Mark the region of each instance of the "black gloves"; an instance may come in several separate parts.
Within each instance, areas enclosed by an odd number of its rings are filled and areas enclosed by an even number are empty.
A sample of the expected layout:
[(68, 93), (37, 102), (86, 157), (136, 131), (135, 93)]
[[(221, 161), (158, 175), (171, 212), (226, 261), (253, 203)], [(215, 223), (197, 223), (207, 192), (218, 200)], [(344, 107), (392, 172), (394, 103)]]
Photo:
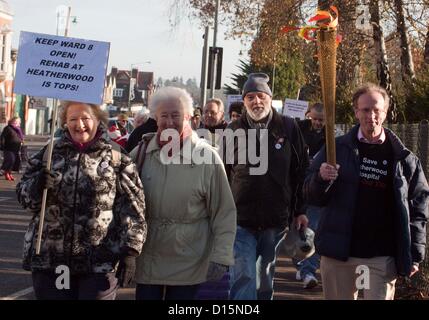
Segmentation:
[(39, 175), (39, 188), (40, 186), (41, 190), (46, 189), (51, 189), (54, 187), (54, 183), (55, 177), (54, 173), (46, 168), (42, 168)]
[(207, 281), (217, 281), (221, 280), (224, 275), (228, 270), (228, 266), (220, 264), (214, 262), (210, 262), (207, 274)]
[(126, 287), (130, 286), (134, 278), (136, 269), (136, 259), (139, 254), (136, 250), (128, 247), (124, 247), (121, 251), (121, 257), (116, 274), (117, 279), (118, 277), (119, 285), (122, 287)]

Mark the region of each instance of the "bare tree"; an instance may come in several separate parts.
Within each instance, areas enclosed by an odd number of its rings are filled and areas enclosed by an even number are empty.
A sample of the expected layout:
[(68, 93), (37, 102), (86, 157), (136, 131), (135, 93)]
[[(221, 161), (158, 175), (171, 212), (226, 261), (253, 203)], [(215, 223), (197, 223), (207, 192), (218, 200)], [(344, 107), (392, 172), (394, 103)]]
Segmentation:
[(373, 38), (374, 44), (375, 56), (377, 71), (377, 77), (381, 86), (385, 88), (390, 97), (390, 106), (388, 114), (388, 120), (391, 122), (396, 122), (397, 116), (397, 110), (395, 100), (392, 93), (392, 83), (389, 69), (388, 60), (384, 36), (383, 29), (381, 25), (379, 2), (378, 0), (369, 0), (369, 9), (371, 18), (371, 22), (373, 29)]
[(396, 11), (397, 31), (400, 37), (401, 61), (402, 79), (405, 81), (415, 81), (415, 75), (413, 59), (411, 51), (411, 47), (408, 33), (408, 29), (406, 25), (404, 11), (404, 4), (402, 0), (395, 0), (394, 2)]
[(428, 28), (426, 36), (425, 45), (424, 56), (424, 60), (427, 65), (429, 65), (429, 25), (428, 23)]

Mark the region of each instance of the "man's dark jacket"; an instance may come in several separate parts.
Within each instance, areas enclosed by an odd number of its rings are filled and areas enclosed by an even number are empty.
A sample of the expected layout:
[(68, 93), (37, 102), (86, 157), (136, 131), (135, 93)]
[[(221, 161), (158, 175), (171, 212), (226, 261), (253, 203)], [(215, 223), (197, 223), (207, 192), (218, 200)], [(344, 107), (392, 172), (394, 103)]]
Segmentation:
[(152, 119), (153, 118), (148, 118), (148, 120), (143, 124), (133, 130), (128, 139), (127, 144), (125, 148), (127, 152), (131, 152), (138, 144), (142, 139), (142, 136), (147, 133), (156, 132), (158, 128), (157, 129), (157, 125), (156, 120)]
[(309, 156), (311, 160), (325, 143), (325, 127), (318, 131), (312, 128), (312, 124), (310, 119), (306, 119), (298, 121), (298, 125), (300, 129), (306, 143), (309, 149)]
[[(237, 139), (232, 143), (225, 143), (223, 156), (226, 170), (237, 209), (238, 225), (254, 231), (277, 227), (285, 227), (290, 217), (304, 213), (302, 194), (302, 185), (305, 172), (308, 165), (308, 156), (303, 138), (296, 121), (290, 118), (286, 120), (273, 109), (273, 116), (268, 128), (269, 133), (268, 140), (268, 171), (262, 175), (250, 175), (248, 170), (252, 167), (257, 167), (261, 164), (253, 165), (249, 163), (248, 152), (246, 163), (238, 164), (238, 150)], [(236, 132), (237, 129), (244, 129), (247, 140), (249, 127), (245, 112), (240, 119), (230, 124), (228, 128)], [(233, 164), (225, 149), (233, 150), (234, 158)], [(289, 131), (286, 125), (287, 120), (289, 124)]]
[[(353, 220), (354, 214), (359, 214), (355, 210), (359, 185), (360, 163), (357, 136), (359, 125), (353, 128), (349, 133), (336, 139), (336, 152), (337, 162), (340, 166), (338, 178), (328, 190), (328, 183), (322, 180), (319, 175), (319, 168), (325, 160), (325, 147), (317, 155), (309, 169), (304, 184), (304, 195), (309, 204), (324, 206), (316, 235), (315, 243), (317, 252), (321, 255), (340, 260), (345, 261), (349, 258)], [(393, 175), (395, 234), (397, 247), (395, 258), (398, 275), (409, 276), (413, 263), (419, 263), (424, 260), (426, 240), (426, 225), (428, 214), (429, 187), (419, 160), (411, 151), (407, 149), (396, 135), (391, 130), (384, 128), (385, 132), (392, 145), (394, 156), (394, 170)]]

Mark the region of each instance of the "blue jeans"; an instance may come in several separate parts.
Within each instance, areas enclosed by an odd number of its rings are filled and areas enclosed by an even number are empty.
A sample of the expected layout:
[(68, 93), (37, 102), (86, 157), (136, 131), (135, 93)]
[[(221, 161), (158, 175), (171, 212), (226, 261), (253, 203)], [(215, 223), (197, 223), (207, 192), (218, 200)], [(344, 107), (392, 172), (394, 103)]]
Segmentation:
[[(316, 253), (308, 258), (301, 261), (297, 262), (297, 268), (300, 272), (301, 278), (304, 279), (307, 274), (311, 274), (311, 275), (315, 276), (316, 272), (320, 265), (320, 256)], [(321, 213), (322, 209), (321, 207), (313, 206), (308, 206), (306, 214), (309, 221), (308, 227), (309, 227), (315, 232), (316, 232), (320, 218)]]
[(251, 232), (247, 229), (237, 226), (237, 231), (234, 246), (234, 254), (235, 264), (230, 269), (230, 300), (268, 300), (272, 299), (273, 293), (273, 283), (275, 270), (276, 252), (276, 248), (284, 234), (283, 229), (279, 228), (266, 229), (261, 231)]
[(194, 300), (198, 291), (199, 285), (185, 285), (181, 286), (177, 285), (169, 286), (171, 285), (157, 285), (141, 284), (137, 284), (136, 289), (136, 300)]

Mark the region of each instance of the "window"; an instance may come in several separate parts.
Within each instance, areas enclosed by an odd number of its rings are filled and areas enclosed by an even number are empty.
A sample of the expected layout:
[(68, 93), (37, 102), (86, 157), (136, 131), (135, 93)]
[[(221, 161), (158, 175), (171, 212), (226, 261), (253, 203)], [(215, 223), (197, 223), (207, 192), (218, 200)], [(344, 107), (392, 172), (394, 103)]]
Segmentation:
[(117, 89), (119, 88), (113, 90), (113, 97), (122, 97), (123, 95), (124, 89)]

